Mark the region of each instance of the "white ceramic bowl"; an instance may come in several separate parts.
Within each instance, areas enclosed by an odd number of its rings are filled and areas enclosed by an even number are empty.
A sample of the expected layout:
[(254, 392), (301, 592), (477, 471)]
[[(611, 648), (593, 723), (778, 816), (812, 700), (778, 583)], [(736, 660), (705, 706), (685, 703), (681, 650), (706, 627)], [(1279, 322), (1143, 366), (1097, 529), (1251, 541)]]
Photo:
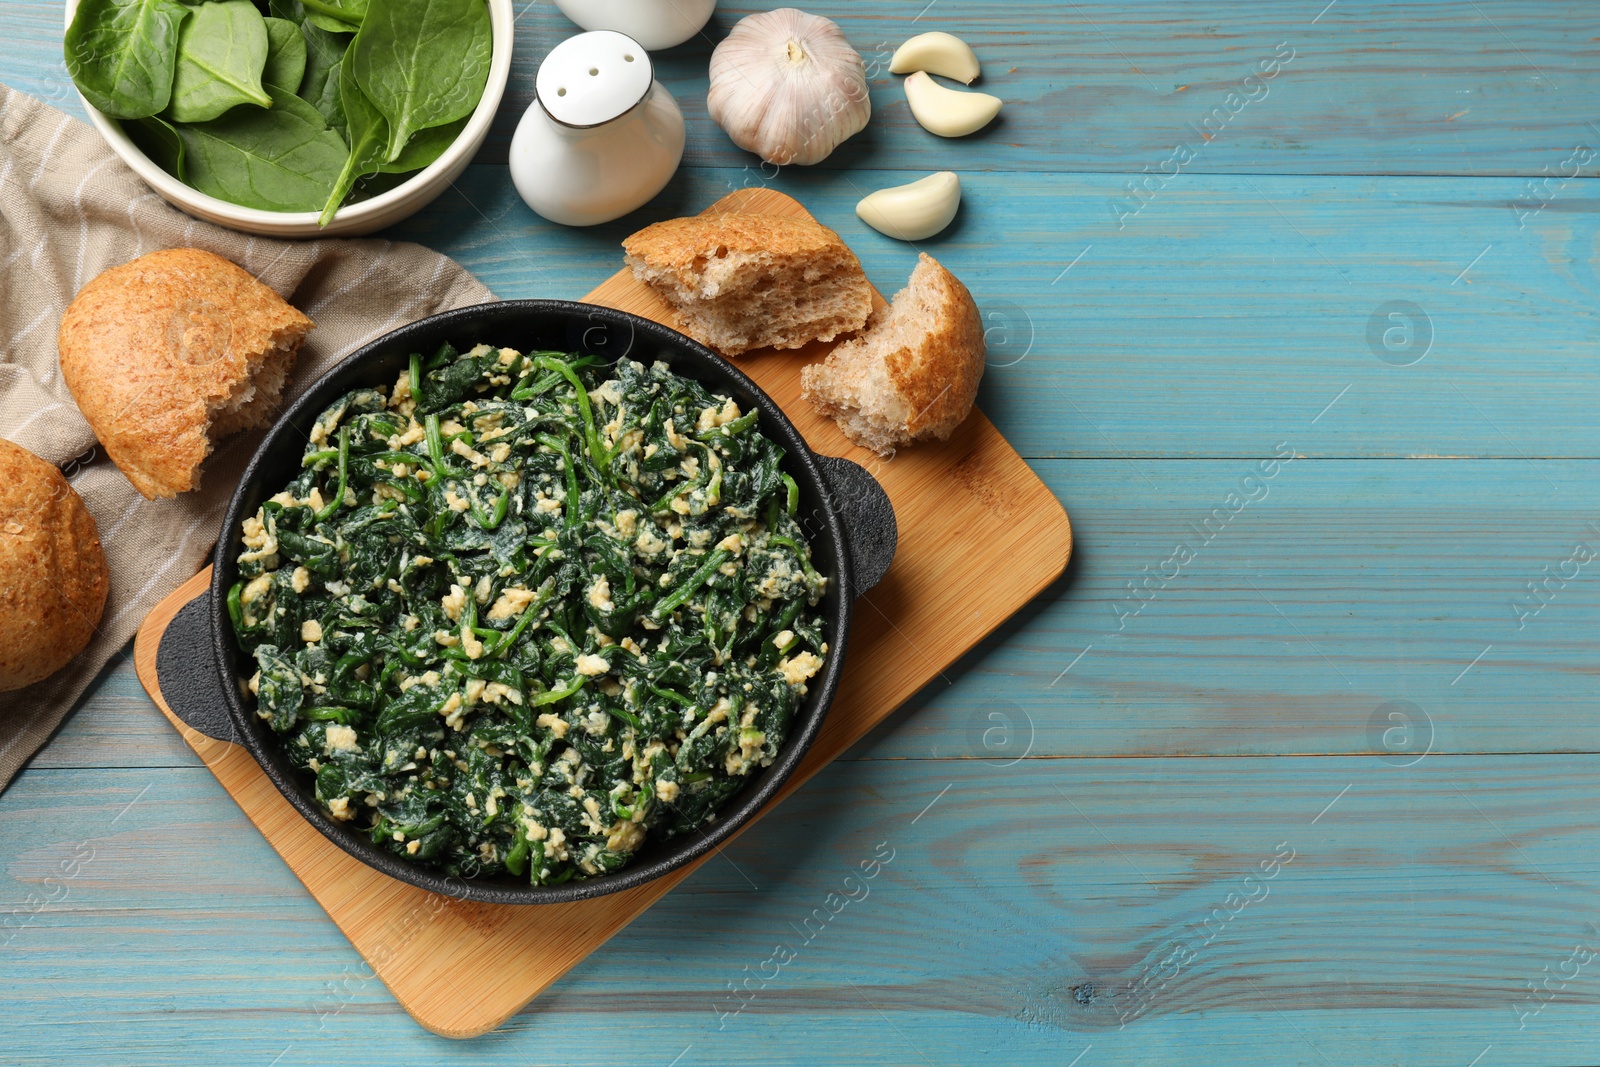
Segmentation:
[[(202, 193), (169, 174), (140, 151), (118, 124), (83, 99), (84, 110), (115, 153), (164, 199), (192, 216), (240, 231), (271, 237), (353, 236), (367, 234), (408, 217), (434, 200), (462, 173), (486, 137), (509, 78), (514, 20), (512, 0), (486, 0), (491, 22), (492, 42), (491, 64), (483, 96), (457, 140), (432, 164), (383, 194), (339, 208), (327, 227), (317, 226), (318, 212), (277, 212), (239, 206)], [(69, 26), (79, 0), (67, 0), (66, 17)]]

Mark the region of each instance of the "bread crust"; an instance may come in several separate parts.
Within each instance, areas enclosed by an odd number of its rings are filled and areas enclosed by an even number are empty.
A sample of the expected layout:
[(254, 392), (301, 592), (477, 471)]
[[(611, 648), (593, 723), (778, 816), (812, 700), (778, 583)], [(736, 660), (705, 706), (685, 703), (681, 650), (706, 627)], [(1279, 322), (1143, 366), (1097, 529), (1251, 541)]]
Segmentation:
[(89, 643), (101, 618), (109, 588), (109, 573), (94, 519), (78, 495), (56, 468), (9, 441), (0, 440), (0, 692), (19, 689), (48, 677), (72, 660)]
[[(109, 456), (146, 498), (169, 497), (198, 486), (200, 464), (211, 450), (210, 432), (213, 416), (241, 396), (266, 361), (292, 359), (313, 322), (232, 262), (203, 250), (184, 248), (153, 252), (104, 272), (84, 286), (64, 313), (57, 336), (62, 376)], [(265, 411), (244, 420), (244, 425), (260, 424)]]
[(933, 271), (931, 278), (916, 279), (936, 301), (934, 309), (936, 325), (923, 336), (920, 344), (894, 348), (885, 364), (890, 378), (911, 410), (905, 429), (909, 439), (946, 439), (971, 411), (984, 369), (986, 349), (980, 311), (966, 286), (941, 264), (925, 253), (919, 253), (918, 271)]
[(802, 368), (801, 394), (823, 414), (835, 420), (854, 443), (887, 456), (902, 446), (926, 439), (946, 440), (970, 413), (984, 371), (986, 351), (981, 313), (966, 286), (933, 258), (923, 253), (905, 289), (897, 293), (891, 306), (876, 312), (862, 334), (839, 345), (821, 362)]
[(836, 251), (853, 254), (834, 231), (813, 220), (757, 213), (728, 212), (670, 219), (655, 223), (629, 236), (623, 243), (625, 254), (649, 261), (654, 268), (672, 271), (687, 288), (691, 288), (708, 258), (720, 248), (733, 253), (769, 252), (783, 256), (813, 257)]

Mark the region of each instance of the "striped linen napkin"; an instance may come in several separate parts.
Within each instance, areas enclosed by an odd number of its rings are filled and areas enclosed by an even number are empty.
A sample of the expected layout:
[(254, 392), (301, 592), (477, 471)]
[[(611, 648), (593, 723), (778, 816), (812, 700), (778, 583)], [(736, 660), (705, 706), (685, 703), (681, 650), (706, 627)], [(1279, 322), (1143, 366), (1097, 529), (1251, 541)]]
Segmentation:
[(146, 501), (103, 454), (59, 373), (56, 337), (62, 313), (80, 287), (103, 270), (169, 246), (202, 248), (238, 263), (316, 321), (296, 365), (285, 401), (356, 347), (402, 324), (447, 309), (494, 300), (489, 290), (450, 258), (414, 244), (374, 240), (284, 241), (248, 236), (191, 218), (165, 203), (118, 159), (92, 127), (0, 84), (0, 292), (0, 434), (61, 468), (93, 514), (107, 555), (112, 583), (103, 618), (89, 647), (57, 675), (22, 690), (0, 694), (0, 791), (53, 733), (103, 666), (122, 655), (142, 619), (159, 601), (200, 569), (216, 537), (224, 506), (261, 434), (255, 431), (230, 438), (206, 461), (201, 489), (170, 500)]

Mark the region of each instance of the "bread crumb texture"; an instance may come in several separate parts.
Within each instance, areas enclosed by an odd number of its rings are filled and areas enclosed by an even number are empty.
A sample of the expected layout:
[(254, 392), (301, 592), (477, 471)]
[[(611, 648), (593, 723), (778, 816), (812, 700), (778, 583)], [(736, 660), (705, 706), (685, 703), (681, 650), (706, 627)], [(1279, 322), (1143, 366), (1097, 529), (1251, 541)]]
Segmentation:
[(680, 330), (730, 357), (758, 348), (797, 348), (816, 340), (828, 341), (863, 328), (872, 309), (872, 289), (856, 256), (835, 232), (813, 220), (752, 213), (731, 212), (662, 221), (639, 231), (624, 241), (625, 258), (635, 277), (652, 288), (677, 312)]
[(56, 468), (9, 441), (0, 440), (0, 692), (20, 689), (50, 676), (74, 658), (89, 642), (102, 615), (109, 588), (109, 573), (94, 519), (76, 493)]
[(852, 442), (888, 457), (900, 447), (927, 439), (946, 440), (971, 410), (984, 369), (985, 345), (980, 313), (966, 286), (934, 259), (922, 253), (906, 287), (896, 294), (891, 305), (874, 313), (865, 332), (838, 345), (825, 360), (802, 369), (802, 396), (837, 423)]
[(199, 467), (216, 441), (232, 433), (267, 425), (312, 321), (234, 263), (206, 251), (184, 248), (151, 253), (103, 272), (82, 288), (64, 313), (57, 338), (63, 379), (110, 457), (146, 498), (170, 497), (199, 486)]

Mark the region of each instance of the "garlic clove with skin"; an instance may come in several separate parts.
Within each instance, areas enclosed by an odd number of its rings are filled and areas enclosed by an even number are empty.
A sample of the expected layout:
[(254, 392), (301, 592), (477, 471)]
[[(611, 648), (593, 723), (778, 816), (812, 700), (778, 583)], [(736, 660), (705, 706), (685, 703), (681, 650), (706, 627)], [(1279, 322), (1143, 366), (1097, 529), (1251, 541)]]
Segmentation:
[(971, 48), (958, 37), (941, 31), (931, 31), (912, 37), (898, 48), (891, 59), (889, 71), (895, 74), (904, 74), (920, 71), (943, 76), (969, 85), (981, 74), (979, 61)]
[(959, 177), (953, 172), (937, 173), (905, 185), (878, 190), (861, 200), (856, 207), (856, 214), (870, 226), (890, 237), (905, 241), (917, 241), (933, 236), (946, 228), (954, 218), (960, 205), (961, 189)]
[(987, 126), (1000, 111), (1003, 101), (989, 94), (949, 89), (938, 84), (925, 71), (917, 71), (905, 79), (904, 88), (913, 115), (924, 128), (937, 135), (952, 138), (966, 136)]
[(866, 126), (871, 110), (863, 60), (833, 21), (791, 8), (782, 8), (742, 18), (712, 54), (706, 107), (711, 118), (726, 131), (735, 144), (776, 165), (812, 165), (826, 158), (839, 144)]

